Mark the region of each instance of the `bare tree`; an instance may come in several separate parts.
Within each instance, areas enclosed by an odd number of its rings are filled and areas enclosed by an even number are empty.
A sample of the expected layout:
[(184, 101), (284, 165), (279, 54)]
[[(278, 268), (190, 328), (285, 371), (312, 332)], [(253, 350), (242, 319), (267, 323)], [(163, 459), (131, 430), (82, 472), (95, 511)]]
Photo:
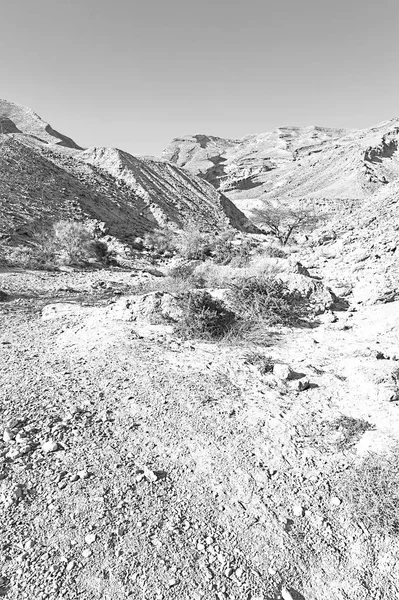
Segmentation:
[(280, 204), (276, 206), (269, 201), (263, 200), (263, 206), (252, 210), (253, 220), (260, 228), (264, 229), (274, 236), (280, 241), (282, 245), (286, 245), (293, 233), (301, 229), (308, 230), (315, 226), (320, 219), (311, 208), (303, 206), (293, 200), (293, 204)]

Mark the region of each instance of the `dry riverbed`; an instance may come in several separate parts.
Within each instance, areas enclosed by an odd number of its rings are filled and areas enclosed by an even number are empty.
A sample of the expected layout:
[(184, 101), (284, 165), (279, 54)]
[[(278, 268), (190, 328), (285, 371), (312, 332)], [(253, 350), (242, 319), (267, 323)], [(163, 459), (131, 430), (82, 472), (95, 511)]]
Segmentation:
[[(0, 594), (9, 599), (133, 599), (340, 600), (396, 599), (399, 591), (397, 535), (377, 534), (351, 511), (341, 483), (369, 450), (379, 454), (395, 447), (399, 438), (398, 403), (383, 395), (399, 362), (397, 302), (341, 314), (336, 322), (322, 322), (313, 329), (273, 331), (268, 348), (247, 348), (176, 339), (167, 327), (136, 327), (134, 322), (89, 319), (91, 307), (103, 306), (135, 287), (129, 271), (99, 271), (88, 273), (29, 273), (10, 271), (0, 273), (0, 289), (10, 294), (0, 305)], [(289, 365), (295, 374), (288, 379), (253, 365), (253, 352), (269, 357), (272, 364)], [(86, 306), (87, 313), (74, 311), (43, 320), (42, 307), (59, 302)], [(302, 391), (298, 383), (304, 376), (309, 384)]]

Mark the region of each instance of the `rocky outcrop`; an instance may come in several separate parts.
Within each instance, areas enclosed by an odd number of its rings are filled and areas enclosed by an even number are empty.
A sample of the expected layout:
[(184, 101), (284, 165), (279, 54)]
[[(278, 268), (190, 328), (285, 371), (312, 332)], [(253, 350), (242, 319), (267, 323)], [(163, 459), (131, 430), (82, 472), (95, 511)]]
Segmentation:
[(72, 139), (58, 132), (42, 119), (31, 109), (9, 101), (0, 99), (0, 133), (20, 133), (30, 136), (47, 144), (54, 144), (75, 149), (82, 149)]
[(385, 184), (399, 177), (399, 159), (397, 150), (399, 137), (399, 119), (393, 119), (364, 130), (351, 130), (316, 127), (283, 127), (268, 133), (248, 136), (238, 140), (225, 140), (208, 136), (189, 136), (173, 140), (163, 153), (163, 157), (195, 174), (199, 174), (227, 195), (243, 210), (251, 210), (256, 204), (258, 198), (299, 198), (339, 200), (367, 198)]

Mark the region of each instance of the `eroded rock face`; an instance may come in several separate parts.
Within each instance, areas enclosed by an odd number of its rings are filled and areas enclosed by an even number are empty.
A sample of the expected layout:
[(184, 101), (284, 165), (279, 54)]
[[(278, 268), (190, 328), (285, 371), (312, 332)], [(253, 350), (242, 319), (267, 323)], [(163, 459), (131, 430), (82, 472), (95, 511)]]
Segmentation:
[(176, 297), (166, 292), (152, 292), (147, 294), (126, 297), (122, 298), (106, 310), (107, 317), (117, 320), (139, 322), (155, 322), (161, 320), (176, 322), (182, 317), (182, 310), (179, 305)]
[(365, 199), (399, 176), (398, 144), (399, 136), (399, 119), (393, 119), (363, 130), (335, 129), (315, 126), (307, 127), (281, 127), (271, 132), (252, 135), (236, 140), (203, 135), (186, 136), (174, 139), (161, 155), (171, 162), (201, 176), (227, 195), (242, 209), (251, 210), (259, 198), (304, 198), (325, 200), (334, 199)]

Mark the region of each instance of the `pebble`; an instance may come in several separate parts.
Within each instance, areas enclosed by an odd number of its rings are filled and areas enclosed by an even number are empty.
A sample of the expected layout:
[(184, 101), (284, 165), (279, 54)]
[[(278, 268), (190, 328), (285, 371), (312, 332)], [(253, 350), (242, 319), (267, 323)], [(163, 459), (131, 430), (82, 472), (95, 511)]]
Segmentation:
[(47, 454), (48, 453), (55, 452), (58, 448), (58, 444), (56, 441), (52, 440), (48, 440), (48, 441), (43, 443), (41, 447), (43, 451)]
[(82, 555), (84, 558), (88, 558), (92, 555), (92, 551), (89, 549), (85, 549), (84, 551), (83, 549)]
[(9, 429), (5, 429), (3, 433), (3, 441), (6, 443), (10, 443), (14, 438), (14, 436), (11, 430)]
[(6, 457), (14, 460), (15, 459), (20, 457), (21, 456), (21, 452), (20, 449), (16, 448), (11, 448), (6, 455)]
[(74, 567), (75, 566), (75, 562), (73, 561), (71, 561), (67, 564), (66, 569), (67, 571), (71, 571)]
[(284, 600), (293, 600), (293, 598), (290, 592), (284, 587), (283, 587), (281, 591), (281, 595), (283, 599)]
[(90, 545), (96, 541), (96, 535), (94, 534), (89, 534), (85, 536), (85, 540), (86, 544)]
[(330, 500), (330, 504), (334, 506), (340, 506), (342, 502), (341, 499), (336, 496), (332, 496)]
[(294, 505), (293, 508), (293, 515), (297, 517), (302, 517), (304, 513), (304, 510), (302, 506), (300, 505)]
[(65, 489), (67, 485), (67, 481), (63, 480), (61, 480), (57, 485), (57, 486), (60, 490)]
[(80, 479), (87, 479), (89, 476), (89, 472), (86, 470), (82, 470), (78, 472), (78, 475)]

